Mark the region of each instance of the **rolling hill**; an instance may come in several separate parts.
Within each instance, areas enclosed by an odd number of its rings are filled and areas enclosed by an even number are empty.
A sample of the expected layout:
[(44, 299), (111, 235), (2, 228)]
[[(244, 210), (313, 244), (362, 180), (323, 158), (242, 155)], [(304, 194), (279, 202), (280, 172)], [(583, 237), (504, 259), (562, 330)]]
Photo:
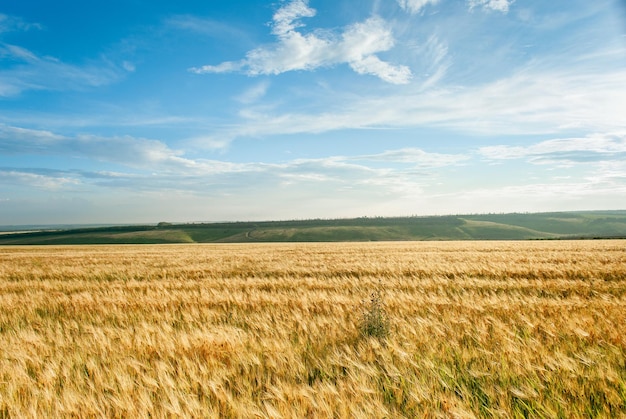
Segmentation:
[(160, 223), (156, 225), (92, 227), (5, 233), (0, 235), (0, 245), (69, 244), (134, 244), (236, 242), (307, 242), (362, 241), (435, 240), (519, 240), (542, 239), (626, 238), (626, 210), (620, 211), (596, 211), (537, 213), (483, 214), (443, 216), (373, 218), (297, 220), (288, 221), (244, 222), (183, 224)]

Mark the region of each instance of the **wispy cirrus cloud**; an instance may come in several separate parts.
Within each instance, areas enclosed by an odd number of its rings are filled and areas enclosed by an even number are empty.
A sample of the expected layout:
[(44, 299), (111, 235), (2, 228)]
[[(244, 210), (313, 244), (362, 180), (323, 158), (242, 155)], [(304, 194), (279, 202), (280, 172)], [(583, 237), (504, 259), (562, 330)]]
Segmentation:
[(165, 24), (170, 27), (213, 37), (221, 38), (242, 39), (247, 40), (249, 36), (245, 31), (241, 30), (230, 24), (206, 17), (202, 17), (190, 15), (176, 15), (165, 20)]
[(119, 80), (126, 74), (134, 69), (128, 63), (122, 63), (118, 66), (107, 62), (96, 62), (82, 66), (65, 63), (58, 59), (48, 56), (40, 56), (29, 50), (19, 46), (0, 42), (0, 63), (5, 63), (0, 71), (0, 97), (18, 96), (22, 91), (35, 90), (81, 90), (87, 88), (103, 86)]
[(246, 90), (236, 97), (236, 100), (244, 104), (250, 104), (256, 102), (264, 96), (269, 88), (270, 84), (268, 81), (263, 81), (256, 84), (250, 88)]
[(437, 4), (441, 0), (398, 0), (398, 3), (402, 9), (412, 14), (415, 14), (419, 12), (426, 6), (429, 4)]
[(380, 59), (376, 54), (393, 49), (395, 41), (391, 29), (381, 17), (374, 17), (348, 26), (339, 34), (321, 30), (305, 33), (297, 30), (305, 25), (300, 22), (302, 18), (315, 16), (316, 10), (309, 7), (307, 0), (294, 0), (278, 10), (273, 16), (272, 33), (278, 38), (276, 43), (254, 49), (248, 52), (245, 59), (238, 61), (228, 61), (218, 64), (191, 68), (190, 71), (199, 74), (241, 71), (249, 75), (271, 74), (275, 75), (294, 70), (312, 70), (322, 67), (328, 67), (340, 64), (348, 64), (356, 73), (373, 75), (387, 82), (395, 84), (407, 84), (412, 76), (410, 69), (402, 65), (394, 65)]
[(453, 64), (448, 52), (449, 48), (447, 42), (441, 39), (435, 34), (431, 34), (425, 42), (415, 48), (415, 54), (421, 58), (425, 78), (421, 84), (421, 89), (426, 90), (434, 87), (444, 78), (449, 68)]
[[(127, 73), (134, 71), (134, 65), (129, 62), (121, 62), (118, 66), (107, 61), (99, 60), (82, 66), (66, 63), (55, 57), (40, 55), (21, 46), (0, 41), (0, 97), (7, 97), (16, 96), (24, 91), (33, 90), (80, 90), (85, 88), (102, 86), (119, 80)], [(19, 17), (0, 14), (0, 34), (8, 32), (22, 32), (35, 29), (39, 30), (44, 29), (42, 25), (25, 21)]]
[(503, 160), (524, 159), (534, 164), (577, 163), (585, 163), (603, 161), (626, 161), (626, 132), (619, 133), (595, 134), (580, 138), (570, 138), (546, 140), (526, 146), (516, 146), (502, 145), (483, 147), (478, 150), (479, 154), (486, 159), (494, 161)]
[(0, 13), (0, 34), (8, 32), (17, 31), (26, 31), (34, 29), (40, 30), (44, 28), (40, 23), (32, 23), (24, 21), (22, 18), (14, 16), (4, 14)]
[(194, 161), (181, 157), (182, 152), (170, 149), (165, 143), (160, 141), (128, 136), (114, 137), (104, 137), (92, 135), (84, 135), (66, 136), (43, 130), (38, 130), (9, 126), (0, 124), (0, 153), (7, 155), (25, 154), (36, 155), (61, 155), (88, 158), (98, 161), (110, 162), (138, 168), (147, 168), (157, 165), (162, 168), (193, 167), (197, 164)]
[(53, 191), (81, 184), (80, 179), (65, 172), (45, 170), (32, 170), (22, 169), (0, 168), (0, 184), (8, 184), (13, 186), (30, 187), (34, 187), (38, 189), (51, 190)]
[(447, 154), (428, 152), (418, 148), (404, 148), (396, 150), (388, 150), (381, 153), (369, 155), (359, 155), (347, 158), (345, 160), (366, 161), (375, 161), (399, 163), (412, 164), (421, 167), (432, 167), (430, 168), (450, 166), (459, 164), (470, 159), (468, 155), (452, 154)]
[[(510, 7), (514, 2), (516, 0), (467, 0), (468, 7), (471, 11), (475, 8), (480, 7), (485, 10), (489, 10), (498, 11), (504, 13), (508, 13)], [(429, 4), (434, 5), (438, 4), (441, 0), (397, 0), (402, 9), (412, 14), (416, 14), (420, 12)]]
[(498, 11), (504, 13), (508, 13), (510, 7), (514, 2), (516, 0), (468, 0), (468, 5), (471, 10), (475, 8), (480, 7), (485, 10), (489, 10)]

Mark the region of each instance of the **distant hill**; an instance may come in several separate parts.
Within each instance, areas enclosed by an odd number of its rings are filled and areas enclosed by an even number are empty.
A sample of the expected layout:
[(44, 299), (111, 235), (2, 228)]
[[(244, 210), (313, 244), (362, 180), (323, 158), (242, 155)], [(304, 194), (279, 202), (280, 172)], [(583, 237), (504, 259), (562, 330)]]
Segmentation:
[(599, 211), (493, 214), (413, 217), (367, 217), (351, 219), (284, 221), (177, 224), (163, 222), (156, 225), (130, 226), (115, 226), (61, 229), (50, 231), (32, 231), (19, 233), (0, 234), (0, 245), (69, 244), (129, 244), (251, 242), (317, 242), (427, 240), (497, 240), (626, 238), (626, 210), (618, 211)]

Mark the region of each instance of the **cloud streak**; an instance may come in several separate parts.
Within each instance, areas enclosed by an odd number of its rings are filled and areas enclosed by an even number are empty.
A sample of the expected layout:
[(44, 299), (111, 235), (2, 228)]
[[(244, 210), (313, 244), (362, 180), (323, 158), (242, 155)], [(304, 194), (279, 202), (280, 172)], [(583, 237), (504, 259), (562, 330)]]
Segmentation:
[(247, 39), (248, 37), (246, 32), (238, 29), (232, 25), (209, 18), (205, 18), (189, 15), (177, 15), (169, 18), (165, 21), (165, 25), (175, 28), (217, 38), (242, 39)]
[(375, 161), (413, 164), (420, 167), (427, 167), (432, 168), (450, 166), (456, 165), (468, 160), (470, 157), (466, 155), (433, 153), (416, 148), (404, 148), (402, 149), (385, 151), (379, 154), (355, 156), (347, 158), (347, 160), (366, 161)]
[(321, 30), (305, 33), (297, 30), (304, 26), (301, 22), (302, 18), (315, 16), (316, 10), (309, 7), (307, 0), (294, 0), (278, 10), (273, 16), (272, 33), (277, 39), (276, 43), (251, 50), (246, 54), (246, 58), (240, 61), (228, 61), (218, 64), (191, 68), (190, 71), (197, 74), (241, 71), (250, 76), (263, 75), (275, 75), (290, 71), (304, 70), (309, 71), (323, 67), (329, 67), (340, 64), (348, 64), (352, 70), (359, 74), (372, 75), (392, 84), (407, 84), (412, 76), (410, 69), (402, 65), (394, 65), (380, 59), (376, 54), (391, 50), (394, 46), (395, 41), (390, 28), (382, 18), (374, 17), (348, 26), (339, 34)]
[(516, 0), (468, 0), (468, 3), (470, 10), (481, 6), (485, 10), (491, 10), (500, 12), (504, 13), (508, 13), (510, 7), (514, 2)]
[(429, 4), (435, 5), (435, 4), (439, 3), (439, 0), (398, 0), (398, 3), (402, 9), (412, 14), (419, 13), (423, 8)]
[(50, 171), (15, 169), (0, 168), (0, 184), (6, 184), (14, 186), (27, 187), (32, 187), (44, 190), (55, 191), (77, 185), (81, 183), (79, 179), (75, 176), (68, 175), (66, 172)]
[(581, 138), (551, 139), (527, 146), (512, 146), (502, 145), (479, 148), (479, 154), (489, 160), (496, 161), (520, 159), (525, 159), (531, 163), (537, 164), (574, 163), (585, 163), (599, 161), (626, 161), (626, 132), (610, 134), (596, 134)]
[[(49, 56), (41, 56), (21, 46), (0, 41), (0, 98), (17, 96), (25, 91), (34, 90), (78, 90), (110, 84), (120, 79), (126, 74), (135, 70), (134, 65), (129, 62), (121, 62), (118, 66), (104, 60), (81, 66), (65, 63), (57, 58)], [(0, 35), (7, 32), (23, 32), (35, 29), (42, 30), (43, 26), (38, 23), (29, 23), (18, 17), (0, 14)]]
[[(507, 14), (510, 7), (514, 2), (516, 0), (467, 0), (467, 4), (470, 11), (480, 6), (484, 10), (498, 11)], [(407, 12), (411, 14), (416, 14), (421, 12), (426, 6), (439, 4), (440, 0), (397, 0), (400, 7)]]
[(3, 69), (0, 69), (0, 97), (7, 97), (16, 96), (24, 91), (33, 90), (79, 90), (107, 85), (121, 79), (130, 69), (128, 63), (122, 63), (119, 67), (108, 63), (95, 63), (91, 65), (79, 66), (65, 63), (53, 57), (37, 55), (33, 52), (19, 46), (0, 42), (0, 63), (4, 62)]
[(39, 30), (43, 29), (42, 25), (35, 23), (29, 23), (18, 17), (8, 15), (0, 13), (0, 34), (8, 32), (17, 31), (27, 31), (33, 29)]
[(36, 130), (10, 126), (0, 124), (0, 153), (7, 155), (58, 155), (84, 157), (99, 161), (110, 162), (138, 168), (148, 168), (155, 164), (174, 169), (178, 167), (194, 167), (196, 162), (180, 157), (181, 152), (173, 150), (163, 143), (159, 141), (127, 136), (117, 137), (102, 137), (91, 135), (64, 136), (43, 130)]

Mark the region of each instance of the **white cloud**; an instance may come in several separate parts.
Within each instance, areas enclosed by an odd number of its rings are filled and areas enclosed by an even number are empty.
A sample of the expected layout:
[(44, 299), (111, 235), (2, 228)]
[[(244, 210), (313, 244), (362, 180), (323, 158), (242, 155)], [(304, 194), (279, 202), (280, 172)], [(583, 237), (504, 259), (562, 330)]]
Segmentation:
[(304, 26), (304, 25), (296, 21), (303, 17), (315, 17), (316, 11), (308, 6), (308, 0), (295, 0), (280, 9), (273, 15), (274, 24), (272, 32), (278, 36), (283, 36), (288, 35), (298, 27)]
[(244, 67), (244, 62), (239, 62), (227, 61), (221, 63), (217, 65), (205, 65), (201, 67), (195, 67), (190, 69), (190, 71), (197, 74), (214, 73), (223, 73), (237, 71)]
[(394, 39), (391, 32), (382, 19), (376, 18), (371, 18), (363, 22), (352, 25), (342, 34), (342, 41), (338, 46), (340, 55), (339, 60), (346, 60), (354, 71), (360, 74), (369, 74), (377, 76), (390, 83), (399, 84), (408, 83), (412, 76), (409, 68), (405, 66), (395, 66), (381, 60), (374, 53), (390, 50), (394, 45)]
[(416, 14), (417, 13), (428, 4), (437, 4), (440, 0), (398, 0), (398, 3), (402, 9), (412, 14)]
[(470, 9), (471, 10), (477, 7), (482, 7), (483, 9), (490, 10), (498, 11), (504, 13), (508, 13), (509, 7), (513, 4), (515, 0), (468, 0), (468, 4)]
[(377, 56), (370, 55), (361, 59), (350, 62), (350, 67), (356, 72), (360, 74), (370, 74), (378, 77), (387, 82), (395, 84), (407, 84), (411, 77), (411, 73), (407, 66), (394, 66), (381, 60)]
[(277, 37), (278, 43), (257, 48), (248, 52), (245, 59), (238, 61), (228, 61), (215, 65), (207, 65), (189, 70), (195, 73), (217, 73), (243, 71), (248, 75), (277, 74), (297, 70), (310, 70), (345, 63), (358, 73), (374, 75), (389, 83), (398, 84), (407, 84), (411, 78), (411, 70), (406, 66), (390, 64), (377, 58), (376, 53), (388, 51), (394, 47), (393, 34), (384, 20), (378, 17), (373, 17), (346, 27), (339, 36), (327, 31), (314, 31), (310, 33), (303, 33), (296, 30), (302, 27), (301, 18), (315, 16), (315, 10), (309, 7), (305, 0), (295, 0), (278, 10), (273, 17), (272, 33)]

